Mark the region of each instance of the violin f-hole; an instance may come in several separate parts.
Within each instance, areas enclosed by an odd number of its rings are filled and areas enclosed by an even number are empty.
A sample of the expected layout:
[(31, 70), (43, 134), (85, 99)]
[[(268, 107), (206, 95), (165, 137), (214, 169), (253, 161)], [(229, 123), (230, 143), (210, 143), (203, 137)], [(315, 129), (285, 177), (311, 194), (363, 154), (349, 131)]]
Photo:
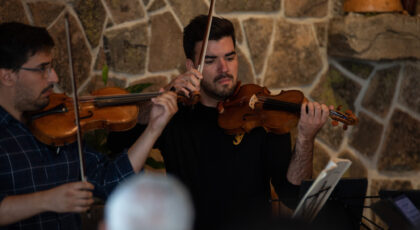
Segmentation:
[(248, 114), (244, 114), (242, 118), (244, 120), (242, 121), (252, 120), (247, 118), (251, 118), (249, 117), (254, 118), (258, 115), (257, 114), (247, 113)]
[(92, 117), (93, 116), (93, 112), (89, 110), (88, 111), (88, 115), (79, 117), (79, 119), (87, 119)]

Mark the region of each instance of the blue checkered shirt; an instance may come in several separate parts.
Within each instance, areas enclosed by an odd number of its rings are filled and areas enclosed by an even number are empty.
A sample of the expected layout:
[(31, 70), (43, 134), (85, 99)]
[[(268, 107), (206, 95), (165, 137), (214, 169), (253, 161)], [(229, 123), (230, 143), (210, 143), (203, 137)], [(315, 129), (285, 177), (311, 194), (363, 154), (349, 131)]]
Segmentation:
[[(25, 125), (15, 119), (0, 106), (0, 203), (6, 196), (32, 193), (53, 188), (63, 184), (80, 180), (80, 166), (76, 144), (66, 146), (58, 148), (53, 148), (38, 142)], [(109, 161), (104, 155), (85, 149), (84, 153), (85, 155), (86, 175), (88, 180), (95, 186), (94, 195), (105, 199), (117, 184), (134, 173), (126, 153), (122, 154), (113, 161)], [(41, 229), (45, 230), (54, 229), (81, 229), (79, 214), (73, 213), (60, 213), (46, 212), (40, 214), (8, 226), (0, 227), (0, 230), (7, 229), (16, 229), (29, 230)]]

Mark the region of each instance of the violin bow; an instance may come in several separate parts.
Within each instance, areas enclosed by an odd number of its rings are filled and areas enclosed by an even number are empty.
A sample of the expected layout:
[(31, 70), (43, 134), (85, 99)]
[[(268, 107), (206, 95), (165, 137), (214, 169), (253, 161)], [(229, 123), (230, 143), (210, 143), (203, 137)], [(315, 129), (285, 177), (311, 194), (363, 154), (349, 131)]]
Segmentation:
[(211, 28), (212, 23), (213, 11), (214, 13), (215, 0), (211, 0), (208, 16), (208, 18), (206, 30), (203, 40), (203, 43), (201, 49), (199, 61), (199, 65), (197, 69), (201, 74), (203, 70), (203, 69), (206, 51), (208, 43), (209, 36)]
[(75, 120), (77, 131), (76, 129), (76, 134), (78, 146), (79, 159), (80, 165), (81, 180), (86, 181), (85, 171), (84, 156), (82, 148), (81, 131), (80, 121), (79, 116), (79, 112), (78, 97), (77, 92), (76, 81), (74, 75), (72, 59), (71, 44), (70, 40), (69, 25), (68, 18), (68, 14), (66, 14), (65, 19), (65, 28), (67, 44), (67, 48), (69, 60), (69, 71), (71, 79), (72, 84), (73, 96), (74, 100), (73, 101), (75, 116)]

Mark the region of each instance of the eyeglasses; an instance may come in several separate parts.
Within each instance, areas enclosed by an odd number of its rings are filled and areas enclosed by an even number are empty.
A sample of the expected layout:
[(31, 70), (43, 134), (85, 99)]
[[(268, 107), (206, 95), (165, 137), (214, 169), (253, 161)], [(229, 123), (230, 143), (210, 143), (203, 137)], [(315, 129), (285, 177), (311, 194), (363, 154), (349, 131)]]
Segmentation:
[(20, 67), (19, 69), (28, 71), (37, 72), (43, 75), (45, 75), (46, 72), (49, 76), (51, 74), (53, 67), (52, 63), (49, 63), (45, 65), (40, 66), (42, 67), (36, 68)]

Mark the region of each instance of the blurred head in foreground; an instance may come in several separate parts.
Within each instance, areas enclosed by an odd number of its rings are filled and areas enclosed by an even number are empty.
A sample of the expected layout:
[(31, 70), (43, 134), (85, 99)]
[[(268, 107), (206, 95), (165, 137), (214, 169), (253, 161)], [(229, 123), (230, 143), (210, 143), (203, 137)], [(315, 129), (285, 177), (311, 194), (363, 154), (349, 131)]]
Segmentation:
[(188, 192), (182, 184), (178, 180), (169, 175), (149, 174), (136, 175), (117, 188), (108, 200), (105, 209), (105, 225), (107, 230), (135, 230), (139, 229), (146, 230), (188, 230), (192, 229), (193, 223), (193, 206)]

